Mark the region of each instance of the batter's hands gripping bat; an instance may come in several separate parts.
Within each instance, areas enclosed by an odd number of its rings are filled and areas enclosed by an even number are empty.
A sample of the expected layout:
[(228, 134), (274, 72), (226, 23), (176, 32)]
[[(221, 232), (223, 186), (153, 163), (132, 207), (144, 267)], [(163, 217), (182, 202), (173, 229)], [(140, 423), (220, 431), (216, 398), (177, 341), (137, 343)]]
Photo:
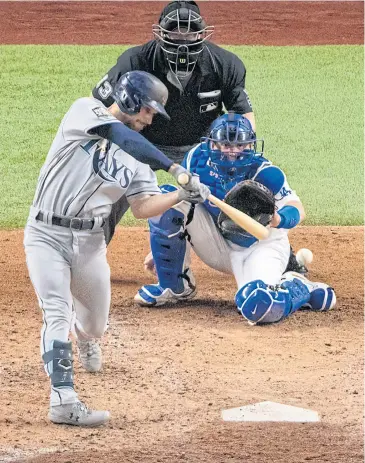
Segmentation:
[[(207, 199), (214, 204), (220, 209), (233, 221), (239, 226), (255, 237), (259, 240), (265, 240), (269, 235), (269, 229), (265, 227), (259, 223), (243, 212), (227, 204), (223, 201), (210, 194)], [(189, 181), (189, 177), (187, 174), (183, 173), (178, 176), (178, 183), (181, 185), (186, 185)]]

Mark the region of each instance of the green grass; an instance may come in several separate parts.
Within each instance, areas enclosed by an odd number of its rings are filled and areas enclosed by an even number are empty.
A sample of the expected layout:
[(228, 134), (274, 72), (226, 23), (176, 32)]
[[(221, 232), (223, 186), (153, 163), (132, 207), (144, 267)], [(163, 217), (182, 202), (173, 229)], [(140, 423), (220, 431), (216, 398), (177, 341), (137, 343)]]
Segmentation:
[[(275, 47), (256, 46), (252, 47), (228, 47), (242, 58), (248, 70), (246, 84), (255, 109), (258, 132), (266, 140), (266, 155), (286, 171), (290, 183), (300, 196), (307, 210), (307, 224), (357, 225), (363, 223), (364, 190), (363, 185), (363, 46)], [(120, 46), (0, 46), (1, 69), (0, 104), (0, 227), (12, 228), (24, 225), (33, 196), (38, 174), (61, 119), (73, 101), (80, 96), (88, 95), (95, 84), (111, 66), (124, 48)], [(123, 222), (130, 225), (137, 222), (129, 215)], [(167, 174), (159, 173), (161, 182), (168, 178)]]

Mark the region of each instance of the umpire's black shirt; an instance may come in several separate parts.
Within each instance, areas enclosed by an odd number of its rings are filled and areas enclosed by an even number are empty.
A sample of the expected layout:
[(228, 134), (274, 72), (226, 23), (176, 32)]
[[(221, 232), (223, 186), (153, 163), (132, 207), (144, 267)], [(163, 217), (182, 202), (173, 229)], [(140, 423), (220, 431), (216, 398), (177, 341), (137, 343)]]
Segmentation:
[(133, 70), (143, 70), (156, 76), (165, 84), (169, 92), (169, 97), (165, 108), (172, 120), (168, 121), (159, 115), (155, 116), (152, 125), (144, 129), (142, 133), (149, 141), (157, 145), (174, 146), (180, 146), (193, 145), (199, 142), (201, 137), (207, 134), (208, 129), (213, 120), (223, 113), (223, 103), (227, 110), (231, 110), (241, 114), (252, 112), (251, 104), (245, 89), (245, 82), (246, 70), (241, 60), (234, 54), (210, 42), (205, 42), (205, 47), (200, 55), (194, 70), (186, 85), (182, 86), (173, 74), (168, 70), (163, 53), (156, 41), (152, 40), (144, 45), (131, 48), (124, 52), (118, 59), (117, 63), (97, 85), (93, 90), (93, 96), (102, 101), (108, 108), (114, 101), (111, 95), (112, 89), (120, 77), (127, 72)]

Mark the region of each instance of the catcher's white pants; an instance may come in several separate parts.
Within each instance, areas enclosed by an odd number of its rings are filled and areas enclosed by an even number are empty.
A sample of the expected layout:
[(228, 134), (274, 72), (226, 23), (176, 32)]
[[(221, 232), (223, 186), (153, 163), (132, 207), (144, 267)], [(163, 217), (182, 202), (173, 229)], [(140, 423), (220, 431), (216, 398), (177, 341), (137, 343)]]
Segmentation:
[[(50, 350), (52, 341), (56, 339), (67, 343), (71, 326), (71, 321), (75, 318), (75, 329), (78, 339), (83, 340), (101, 337), (106, 329), (108, 320), (111, 294), (110, 283), (110, 270), (106, 257), (106, 247), (104, 234), (102, 229), (80, 231), (38, 222), (30, 218), (25, 229), (24, 242), (27, 264), (30, 277), (43, 313), (43, 326), (41, 332), (41, 355)], [(52, 387), (51, 394), (51, 405), (59, 405), (61, 399), (63, 404), (72, 403), (77, 399), (76, 392), (69, 388), (57, 388), (56, 392)]]
[[(263, 241), (258, 241), (248, 248), (244, 248), (234, 244), (224, 238), (215, 224), (212, 217), (203, 205), (199, 204), (195, 208), (193, 220), (186, 228), (190, 236), (194, 251), (205, 264), (214, 269), (226, 273), (233, 274), (236, 280), (238, 289), (247, 283), (251, 281), (260, 279), (269, 285), (274, 285), (279, 283), (288, 263), (290, 252), (290, 246), (287, 231), (280, 229), (271, 229), (269, 238)], [(187, 217), (190, 207), (190, 203), (182, 202), (176, 208)], [(187, 252), (190, 252), (190, 246), (188, 242)]]

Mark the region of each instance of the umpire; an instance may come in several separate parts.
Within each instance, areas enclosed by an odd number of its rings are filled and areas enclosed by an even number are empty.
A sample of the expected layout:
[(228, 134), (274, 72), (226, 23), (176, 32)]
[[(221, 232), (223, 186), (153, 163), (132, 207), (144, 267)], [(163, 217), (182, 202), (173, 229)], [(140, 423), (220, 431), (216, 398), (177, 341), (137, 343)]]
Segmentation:
[[(152, 28), (155, 38), (143, 45), (130, 48), (119, 57), (117, 62), (96, 86), (93, 90), (93, 96), (102, 101), (108, 108), (114, 101), (112, 95), (114, 86), (120, 76), (131, 70), (141, 70), (149, 72), (159, 78), (168, 88), (169, 94), (166, 109), (171, 118), (167, 123), (164, 118), (156, 116), (151, 126), (144, 129), (141, 133), (171, 159), (177, 162), (181, 162), (185, 154), (191, 147), (200, 142), (200, 138), (206, 134), (211, 123), (223, 113), (223, 104), (226, 109), (245, 115), (255, 127), (253, 110), (245, 87), (246, 69), (241, 60), (234, 54), (212, 43), (208, 39), (213, 35), (214, 26), (208, 26), (200, 14), (200, 10), (195, 1), (172, 1), (164, 8), (157, 23)], [(128, 204), (115, 203), (105, 230), (106, 240), (108, 244), (114, 233), (115, 227)]]

